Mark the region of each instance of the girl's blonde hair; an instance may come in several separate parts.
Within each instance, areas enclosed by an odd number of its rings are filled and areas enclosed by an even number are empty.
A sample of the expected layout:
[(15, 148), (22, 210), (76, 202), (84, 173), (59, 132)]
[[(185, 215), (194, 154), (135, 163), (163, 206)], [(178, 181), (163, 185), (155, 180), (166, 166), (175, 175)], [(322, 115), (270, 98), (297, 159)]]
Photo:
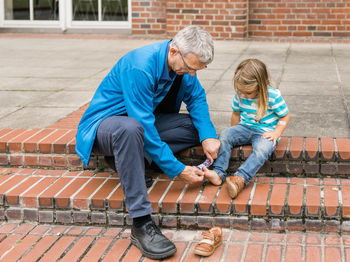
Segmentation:
[(266, 113), (268, 106), (268, 87), (270, 84), (270, 80), (268, 71), (266, 65), (261, 61), (257, 59), (246, 59), (239, 64), (235, 72), (233, 81), (235, 90), (239, 99), (239, 91), (244, 92), (253, 92), (257, 91), (258, 96), (257, 105), (257, 113), (256, 120), (260, 121), (261, 119)]

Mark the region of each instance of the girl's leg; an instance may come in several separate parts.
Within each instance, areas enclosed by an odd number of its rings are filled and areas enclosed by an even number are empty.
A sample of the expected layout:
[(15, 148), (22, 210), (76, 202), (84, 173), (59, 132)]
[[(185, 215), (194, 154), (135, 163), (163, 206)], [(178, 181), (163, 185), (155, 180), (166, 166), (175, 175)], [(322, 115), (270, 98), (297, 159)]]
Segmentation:
[(228, 169), (230, 159), (232, 150), (233, 147), (250, 143), (252, 135), (252, 131), (251, 129), (241, 125), (237, 125), (226, 129), (222, 131), (219, 138), (221, 143), (220, 149), (218, 154), (218, 158), (215, 161), (213, 165), (213, 169), (218, 175), (224, 182), (227, 174), (226, 170)]
[(252, 138), (252, 142), (253, 152), (246, 160), (237, 170), (235, 174), (241, 176), (245, 181), (246, 186), (249, 182), (255, 175), (259, 169), (263, 166), (265, 162), (273, 152), (276, 146), (273, 146), (273, 141), (268, 140), (261, 137), (262, 133), (257, 131)]

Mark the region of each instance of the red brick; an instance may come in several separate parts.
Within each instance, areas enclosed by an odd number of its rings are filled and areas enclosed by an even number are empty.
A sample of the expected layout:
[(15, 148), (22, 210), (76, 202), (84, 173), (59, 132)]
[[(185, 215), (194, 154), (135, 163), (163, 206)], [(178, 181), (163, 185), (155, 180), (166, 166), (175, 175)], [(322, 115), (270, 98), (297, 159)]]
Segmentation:
[(90, 227), (89, 230), (84, 234), (87, 235), (97, 236), (101, 233), (102, 229), (103, 228), (98, 227)]
[(104, 252), (110, 244), (111, 243), (113, 239), (109, 238), (104, 238), (102, 237), (97, 240), (86, 255), (84, 257), (81, 261), (83, 262), (92, 261), (98, 261), (101, 256), (102, 256)]
[(38, 241), (35, 245), (21, 260), (21, 261), (26, 262), (36, 261), (42, 254), (59, 238), (56, 236), (44, 236), (43, 238)]
[(82, 167), (83, 163), (80, 157), (76, 156), (68, 156), (68, 167), (76, 168), (77, 167)]
[(54, 153), (63, 154), (67, 152), (66, 147), (67, 149), (67, 144), (71, 141), (72, 141), (75, 136), (77, 131), (75, 130), (71, 130), (63, 136), (54, 142), (53, 149)]
[(187, 185), (182, 181), (174, 181), (172, 185), (168, 191), (162, 202), (162, 212), (169, 213), (177, 213), (177, 201), (182, 192), (183, 192), (184, 188)]
[(194, 254), (194, 250), (196, 243), (192, 243), (191, 245), (185, 254), (185, 255), (182, 261), (185, 262), (193, 262), (197, 261), (199, 262), (201, 258), (201, 257)]
[(152, 206), (153, 212), (158, 212), (159, 210), (159, 202), (167, 188), (168, 188), (170, 181), (158, 181), (154, 186), (150, 193), (149, 194), (149, 201), (151, 202)]
[(288, 201), (287, 205), (288, 204), (289, 213), (292, 215), (301, 215), (302, 211), (303, 197), (303, 193), (304, 187), (301, 185), (290, 185), (289, 192)]
[(18, 227), (19, 224), (17, 223), (6, 223), (1, 226), (0, 227), (0, 233), (9, 233), (13, 232), (14, 229)]
[(324, 198), (325, 212), (325, 216), (336, 216), (338, 215), (339, 207), (339, 203), (338, 194), (339, 188), (336, 186), (324, 186)]
[[(102, 261), (103, 262), (111, 262), (118, 261), (122, 256), (129, 246), (130, 244), (130, 240), (126, 239), (118, 239), (106, 255)], [(67, 262), (70, 262), (68, 259)]]
[(29, 177), (29, 178), (10, 191), (6, 193), (6, 199), (8, 204), (11, 205), (16, 205), (20, 204), (19, 201), (20, 195), (42, 178), (38, 177)]
[(243, 261), (252, 262), (256, 261), (256, 258), (262, 257), (264, 244), (248, 244), (247, 251), (246, 250), (245, 260)]
[(40, 237), (41, 236), (30, 235), (28, 235), (17, 244), (15, 244), (13, 249), (8, 253), (4, 256), (2, 258), (3, 261), (16, 261), (24, 254), (26, 250), (32, 246)]
[(78, 240), (65, 256), (59, 261), (64, 262), (78, 261), (80, 257), (86, 250), (92, 242), (94, 239), (94, 237), (82, 237), (78, 239)]
[(62, 129), (64, 130), (56, 130), (56, 131), (52, 133), (44, 139), (39, 142), (39, 145), (38, 143), (40, 153), (52, 153), (53, 151), (53, 143), (68, 132), (70, 130), (66, 130)]
[(266, 215), (267, 201), (270, 185), (268, 184), (257, 184), (255, 190), (251, 205), (251, 214), (254, 215), (264, 216)]
[(38, 152), (38, 143), (46, 137), (55, 131), (54, 129), (44, 129), (30, 138), (23, 143), (23, 148), (25, 152), (34, 153), (34, 152)]
[(0, 129), (0, 139), (3, 135), (4, 136), (13, 131), (15, 129)]
[(306, 246), (306, 252), (305, 257), (306, 261), (320, 262), (322, 261), (321, 258), (322, 257), (321, 253), (321, 249), (320, 247), (310, 246)]
[(199, 193), (200, 189), (200, 185), (198, 183), (196, 184), (188, 185), (188, 186), (182, 198), (179, 203), (180, 211), (180, 213), (193, 213), (195, 210), (195, 201)]
[(228, 183), (224, 183), (219, 193), (215, 203), (216, 211), (216, 213), (230, 213), (231, 209), (231, 204), (232, 200), (228, 193), (227, 184)]
[(277, 145), (275, 150), (273, 154), (276, 159), (284, 159), (285, 156), (287, 151), (288, 143), (288, 138), (286, 137), (281, 137), (281, 138), (278, 144)]
[(12, 231), (12, 233), (25, 234), (25, 235), (29, 233), (35, 226), (34, 224), (20, 224), (16, 229)]
[(341, 261), (341, 252), (339, 247), (325, 247), (325, 260), (323, 261)]
[(141, 251), (136, 247), (133, 244), (130, 249), (128, 251), (124, 257), (123, 261), (139, 261), (142, 255)]
[(341, 191), (342, 195), (343, 208), (342, 209), (343, 214), (342, 215), (343, 217), (348, 218), (350, 217), (350, 187), (348, 186), (343, 186)]
[(27, 176), (21, 175), (12, 175), (10, 179), (0, 185), (0, 204), (2, 204), (2, 197), (5, 193), (13, 188), (17, 185), (18, 185), (22, 182), (27, 178)]
[(64, 177), (58, 179), (50, 186), (39, 196), (39, 203), (40, 207), (53, 207), (53, 199), (55, 195), (73, 180), (72, 178)]
[(22, 166), (23, 164), (23, 155), (10, 155), (10, 165), (15, 166)]
[(62, 236), (44, 255), (44, 256), (39, 260), (44, 262), (46, 261), (48, 262), (55, 261), (59, 258), (69, 245), (74, 241), (75, 237), (69, 236)]
[(35, 134), (38, 133), (39, 129), (34, 129), (32, 130), (27, 130), (20, 135), (9, 141), (8, 144), (9, 152), (21, 152), (22, 150), (22, 143), (29, 138)]
[(253, 151), (253, 149), (251, 145), (244, 145), (246, 146), (242, 146), (242, 153), (243, 159), (247, 159)]
[(306, 188), (306, 215), (319, 216), (320, 214), (320, 194), (321, 194), (319, 186), (309, 186), (309, 184)]
[(0, 152), (6, 152), (6, 146), (7, 142), (13, 139), (26, 131), (26, 129), (15, 129), (11, 131), (6, 133), (6, 134), (1, 137), (0, 138)]
[(287, 245), (286, 249), (285, 262), (301, 262), (303, 261), (302, 252), (302, 246), (288, 245)]
[(78, 194), (74, 196), (73, 201), (73, 208), (77, 208), (81, 210), (85, 210), (89, 209), (90, 199), (91, 194), (103, 183), (104, 179), (96, 178), (91, 179)]
[(306, 159), (309, 160), (317, 160), (318, 158), (319, 147), (318, 142), (318, 138), (311, 138), (309, 137), (305, 139), (305, 147)]
[(33, 156), (28, 155), (24, 155), (24, 166), (28, 167), (30, 166), (34, 167), (38, 166), (38, 156), (36, 155), (31, 155)]
[(278, 184), (274, 183), (273, 186), (269, 203), (270, 209), (269, 211), (271, 215), (275, 215), (273, 216), (279, 215), (283, 216), (284, 214), (284, 204), (286, 196), (287, 189), (287, 185), (285, 184)]
[(68, 153), (71, 154), (76, 154), (75, 149), (76, 141), (75, 137), (72, 141), (68, 142), (67, 147), (68, 145)]
[(280, 245), (268, 245), (267, 247), (266, 254), (266, 258), (265, 256), (266, 261), (281, 261), (282, 255), (282, 246)]
[(16, 245), (16, 242), (21, 240), (20, 239), (24, 236), (20, 235), (10, 235), (2, 241), (0, 247), (0, 254), (3, 254), (9, 250), (15, 245)]
[(333, 160), (334, 158), (335, 152), (334, 139), (332, 138), (326, 138), (322, 137), (321, 139), (320, 137), (321, 143), (321, 148), (322, 156), (324, 160)]
[(210, 184), (212, 183), (207, 183), (198, 201), (199, 210), (197, 211), (200, 213), (207, 213), (212, 211), (213, 203), (214, 203), (214, 199), (219, 188), (220, 187)]
[(87, 183), (88, 179), (89, 178), (76, 178), (73, 182), (69, 184), (66, 188), (57, 195), (55, 195), (55, 200), (57, 209), (58, 208), (67, 208), (71, 207), (70, 198), (77, 192)]
[(123, 208), (123, 204), (124, 194), (120, 183), (119, 186), (113, 194), (107, 199), (109, 207), (109, 208), (114, 209), (115, 209), (119, 210)]
[(348, 138), (336, 138), (336, 142), (338, 150), (339, 158), (342, 160), (349, 160), (350, 158), (350, 143)]
[(303, 146), (304, 142), (304, 138), (300, 137), (292, 137), (290, 141), (289, 156), (289, 158), (294, 160), (301, 159), (302, 159)]
[(92, 205), (95, 208), (104, 208), (105, 206), (105, 201), (108, 196), (115, 190), (119, 183), (119, 180), (113, 179), (108, 179), (100, 189), (91, 197)]
[[(233, 244), (229, 244), (228, 246), (227, 253), (227, 257), (225, 258), (230, 258), (228, 259), (232, 262), (238, 262), (242, 261), (242, 259), (244, 247), (245, 246), (240, 243), (237, 243)], [(239, 232), (234, 232), (234, 236), (237, 233), (241, 233)]]
[(253, 187), (253, 183), (249, 183), (239, 194), (233, 201), (234, 211), (234, 213), (248, 214), (248, 200), (249, 202), (251, 192)]

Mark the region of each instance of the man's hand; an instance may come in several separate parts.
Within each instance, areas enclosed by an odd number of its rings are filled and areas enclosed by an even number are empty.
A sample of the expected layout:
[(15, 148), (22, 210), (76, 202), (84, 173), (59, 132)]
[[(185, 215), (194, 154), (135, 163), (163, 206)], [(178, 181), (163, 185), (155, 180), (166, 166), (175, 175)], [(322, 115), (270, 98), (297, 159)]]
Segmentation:
[(212, 138), (209, 138), (204, 140), (203, 139), (202, 144), (203, 150), (207, 158), (213, 163), (216, 158), (217, 158), (220, 146), (220, 141), (217, 139)]
[(185, 166), (185, 168), (178, 176), (179, 178), (187, 184), (191, 184), (199, 182), (202, 182), (204, 178), (204, 174), (202, 171), (195, 167), (191, 166)]

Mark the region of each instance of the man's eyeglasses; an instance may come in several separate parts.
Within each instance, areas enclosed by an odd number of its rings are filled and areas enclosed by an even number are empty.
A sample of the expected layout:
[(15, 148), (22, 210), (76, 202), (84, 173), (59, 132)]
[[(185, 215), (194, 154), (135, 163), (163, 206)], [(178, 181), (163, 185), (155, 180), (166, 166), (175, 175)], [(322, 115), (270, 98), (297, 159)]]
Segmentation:
[[(195, 69), (194, 69), (188, 66), (184, 59), (184, 58), (181, 52), (179, 50), (178, 52), (180, 55), (185, 67), (187, 71), (187, 73), (194, 73), (199, 70), (201, 69)], [(203, 69), (207, 68), (207, 64), (204, 68), (201, 68)]]

